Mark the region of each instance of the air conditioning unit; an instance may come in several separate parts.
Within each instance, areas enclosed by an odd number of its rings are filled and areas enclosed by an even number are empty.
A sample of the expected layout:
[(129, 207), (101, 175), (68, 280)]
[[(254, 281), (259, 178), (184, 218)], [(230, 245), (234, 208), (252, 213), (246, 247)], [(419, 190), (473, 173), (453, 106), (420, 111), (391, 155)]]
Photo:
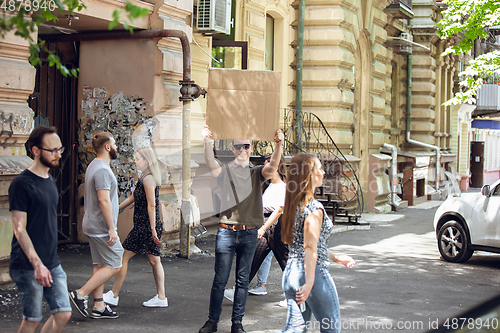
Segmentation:
[(196, 25), (196, 30), (205, 33), (219, 33), (230, 34), (231, 12), (231, 0), (198, 0), (197, 6)]
[(412, 54), (412, 46), (411, 42), (413, 41), (413, 36), (409, 33), (401, 33), (400, 37), (401, 41), (399, 51), (398, 53), (403, 54)]

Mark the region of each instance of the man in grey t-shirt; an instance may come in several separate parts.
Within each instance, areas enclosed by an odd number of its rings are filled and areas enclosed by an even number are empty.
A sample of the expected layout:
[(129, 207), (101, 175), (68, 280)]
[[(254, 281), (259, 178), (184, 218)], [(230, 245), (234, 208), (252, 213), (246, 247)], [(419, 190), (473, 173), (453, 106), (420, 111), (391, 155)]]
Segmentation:
[[(84, 233), (88, 236), (93, 262), (93, 275), (84, 286), (77, 290), (70, 292), (71, 301), (82, 316), (96, 319), (105, 318), (117, 318), (118, 314), (110, 309), (103, 301), (103, 294), (104, 284), (120, 270), (122, 264), (123, 248), (117, 235), (116, 228), (118, 213), (118, 202), (117, 181), (110, 167), (110, 161), (117, 158), (117, 150), (114, 138), (109, 132), (95, 133), (92, 144), (97, 156), (87, 167), (85, 178), (85, 192), (84, 215), (82, 225)], [(94, 306), (92, 312), (88, 314), (88, 296), (92, 291), (94, 299)]]
[(116, 229), (116, 223), (118, 216), (118, 209), (119, 205), (118, 198), (117, 183), (116, 178), (107, 162), (96, 157), (87, 167), (85, 179), (89, 179), (85, 183), (85, 211), (82, 224), (83, 232), (90, 237), (104, 237), (109, 236), (108, 232), (110, 228), (107, 225), (101, 209), (101, 205), (99, 199), (98, 191), (105, 190), (109, 193), (109, 197), (111, 202), (112, 212), (112, 219), (115, 231)]

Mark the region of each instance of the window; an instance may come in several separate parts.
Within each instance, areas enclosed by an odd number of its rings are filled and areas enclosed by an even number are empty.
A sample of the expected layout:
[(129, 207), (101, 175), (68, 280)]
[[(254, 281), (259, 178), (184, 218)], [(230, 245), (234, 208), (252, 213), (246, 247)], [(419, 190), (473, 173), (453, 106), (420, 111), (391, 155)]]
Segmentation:
[(492, 194), (492, 196), (500, 196), (500, 185), (497, 185), (493, 191)]
[(212, 60), (212, 67), (219, 68), (247, 69), (248, 46), (248, 42), (240, 41), (236, 41), (222, 40), (212, 39), (212, 57), (216, 59), (218, 62)]
[(266, 70), (274, 70), (274, 18), (267, 14), (266, 18), (265, 51), (265, 66)]

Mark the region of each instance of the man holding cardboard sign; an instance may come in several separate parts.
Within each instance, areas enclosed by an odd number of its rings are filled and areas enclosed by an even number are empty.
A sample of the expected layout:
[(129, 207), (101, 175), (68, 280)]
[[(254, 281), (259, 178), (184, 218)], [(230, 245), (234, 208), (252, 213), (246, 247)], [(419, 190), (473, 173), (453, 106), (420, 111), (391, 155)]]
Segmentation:
[(209, 319), (198, 333), (211, 333), (217, 331), (217, 324), (220, 318), (225, 287), (229, 278), (233, 259), (236, 254), (235, 287), (232, 320), (231, 333), (245, 333), (242, 323), (248, 291), (250, 270), (257, 243), (258, 228), (264, 223), (263, 215), (261, 183), (265, 180), (271, 178), (279, 163), (284, 136), (280, 129), (276, 130), (274, 139), (276, 146), (269, 163), (264, 166), (255, 166), (250, 163), (250, 155), (252, 148), (250, 140), (233, 140), (233, 148), (234, 160), (226, 165), (222, 166), (217, 163), (215, 159), (212, 144), (212, 133), (206, 124), (203, 131), (205, 162), (212, 176), (216, 178), (221, 187), (221, 211), (215, 251), (215, 274), (210, 296)]

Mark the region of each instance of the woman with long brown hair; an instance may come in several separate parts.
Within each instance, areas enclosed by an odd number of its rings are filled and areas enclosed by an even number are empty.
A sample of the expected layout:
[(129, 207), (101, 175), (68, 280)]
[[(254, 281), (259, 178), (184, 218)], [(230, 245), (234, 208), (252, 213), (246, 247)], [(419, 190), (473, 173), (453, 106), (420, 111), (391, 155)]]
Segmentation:
[(300, 153), (294, 156), (289, 166), (286, 189), (284, 212), (282, 222), (282, 239), (285, 244), (289, 244), (289, 257), (283, 276), (283, 288), (287, 301), (287, 323), (285, 329), (281, 332), (306, 332), (312, 313), (319, 322), (321, 332), (340, 332), (341, 327), (339, 302), (334, 282), (329, 272), (329, 259), (350, 268), (356, 263), (348, 255), (336, 254), (328, 250), (328, 240), (333, 227), (333, 223), (326, 213), (322, 204), (313, 198), (317, 187), (322, 185), (324, 172), (320, 161), (311, 154)]

